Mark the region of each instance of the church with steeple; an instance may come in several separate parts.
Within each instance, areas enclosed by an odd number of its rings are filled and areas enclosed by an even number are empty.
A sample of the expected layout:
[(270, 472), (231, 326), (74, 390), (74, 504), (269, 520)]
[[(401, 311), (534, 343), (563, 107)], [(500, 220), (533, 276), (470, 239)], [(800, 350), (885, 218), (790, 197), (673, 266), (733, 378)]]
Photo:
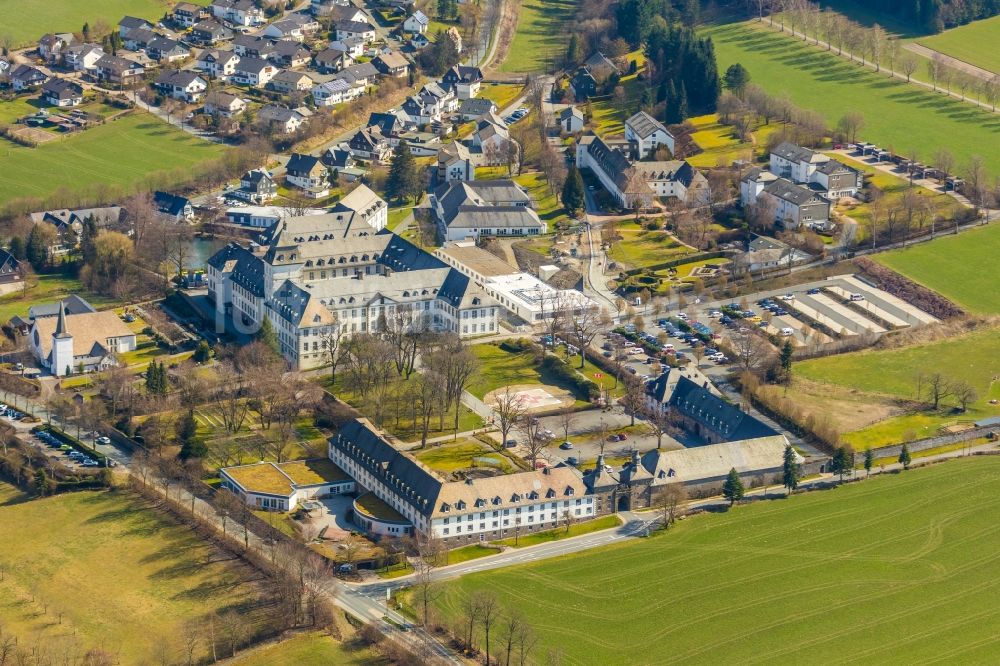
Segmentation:
[(56, 316), (35, 318), (29, 336), (32, 352), (42, 369), (58, 377), (76, 374), (99, 371), (116, 364), (118, 354), (136, 349), (136, 334), (112, 311), (87, 312), (67, 315), (65, 304), (60, 302)]

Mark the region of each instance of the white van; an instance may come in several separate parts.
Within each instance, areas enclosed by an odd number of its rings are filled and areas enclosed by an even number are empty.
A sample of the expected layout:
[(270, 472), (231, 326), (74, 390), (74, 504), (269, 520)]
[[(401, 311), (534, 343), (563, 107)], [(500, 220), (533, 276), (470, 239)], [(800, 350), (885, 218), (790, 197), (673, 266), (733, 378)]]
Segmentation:
[(788, 336), (792, 336), (794, 332), (792, 328), (788, 327), (785, 327), (780, 330), (781, 335), (786, 337)]
[(866, 299), (865, 298), (862, 294), (858, 293), (852, 293), (850, 296), (850, 301), (855, 302), (859, 301), (863, 301)]

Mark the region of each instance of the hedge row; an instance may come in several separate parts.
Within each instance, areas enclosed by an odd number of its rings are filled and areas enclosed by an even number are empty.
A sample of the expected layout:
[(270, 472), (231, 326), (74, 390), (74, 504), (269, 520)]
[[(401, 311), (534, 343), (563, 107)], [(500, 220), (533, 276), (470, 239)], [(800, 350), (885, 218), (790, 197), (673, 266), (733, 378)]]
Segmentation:
[(600, 388), (596, 383), (580, 375), (565, 362), (553, 355), (546, 355), (541, 364), (542, 368), (552, 373), (557, 378), (572, 386), (575, 393), (591, 401), (597, 399), (600, 395)]

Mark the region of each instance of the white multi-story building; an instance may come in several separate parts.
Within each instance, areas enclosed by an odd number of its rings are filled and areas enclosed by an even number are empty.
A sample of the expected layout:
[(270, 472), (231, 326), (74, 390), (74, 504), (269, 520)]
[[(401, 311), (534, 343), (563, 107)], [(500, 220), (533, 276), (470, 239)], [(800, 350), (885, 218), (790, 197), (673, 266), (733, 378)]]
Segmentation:
[(664, 125), (644, 111), (639, 111), (625, 121), (625, 137), (635, 149), (636, 156), (640, 159), (644, 159), (655, 152), (661, 146), (667, 146), (672, 156), (674, 152), (674, 137)]
[[(361, 495), (355, 503), (355, 521), (363, 529), (376, 535), (432, 535), (449, 547), (557, 528), (569, 521), (587, 520), (596, 516), (595, 505), (580, 474), (572, 467), (564, 466), (483, 478), (470, 478), (464, 481), (445, 481), (409, 454), (398, 450), (366, 419), (356, 419), (343, 426), (329, 442), (329, 456), (332, 462), (353, 478)], [(365, 500), (367, 496), (377, 497), (377, 510), (366, 509), (374, 504)]]
[(260, 237), (260, 243), (245, 247), (232, 242), (208, 260), (207, 289), (221, 321), (233, 321), (252, 332), (268, 317), (277, 332), (283, 354), (295, 368), (311, 368), (325, 364), (323, 337), (336, 330), (346, 334), (376, 332), (385, 327), (451, 331), (465, 338), (497, 332), (498, 305), (462, 274), (398, 236), (378, 229), (386, 225), (386, 203), (361, 185), (325, 214), (282, 218)]

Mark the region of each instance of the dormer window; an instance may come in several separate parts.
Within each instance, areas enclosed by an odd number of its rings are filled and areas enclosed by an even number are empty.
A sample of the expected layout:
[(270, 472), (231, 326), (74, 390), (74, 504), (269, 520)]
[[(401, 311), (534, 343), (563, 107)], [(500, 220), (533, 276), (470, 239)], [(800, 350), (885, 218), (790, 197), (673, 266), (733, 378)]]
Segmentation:
[(546, 498), (551, 498), (556, 496), (556, 494), (555, 490), (550, 488), (547, 492), (546, 494)]
[(502, 501), (500, 497), (499, 496), (495, 496), (492, 501), (493, 505), (498, 505), (502, 503)]
[(575, 491), (573, 487), (567, 486), (564, 494), (568, 496), (571, 496), (575, 494)]
[(475, 501), (474, 505), (477, 509), (486, 505), (486, 500), (482, 499), (483, 498), (479, 498)]
[(456, 508), (461, 511), (465, 509), (466, 507), (466, 503), (462, 500), (460, 500), (460, 501), (456, 503)]

